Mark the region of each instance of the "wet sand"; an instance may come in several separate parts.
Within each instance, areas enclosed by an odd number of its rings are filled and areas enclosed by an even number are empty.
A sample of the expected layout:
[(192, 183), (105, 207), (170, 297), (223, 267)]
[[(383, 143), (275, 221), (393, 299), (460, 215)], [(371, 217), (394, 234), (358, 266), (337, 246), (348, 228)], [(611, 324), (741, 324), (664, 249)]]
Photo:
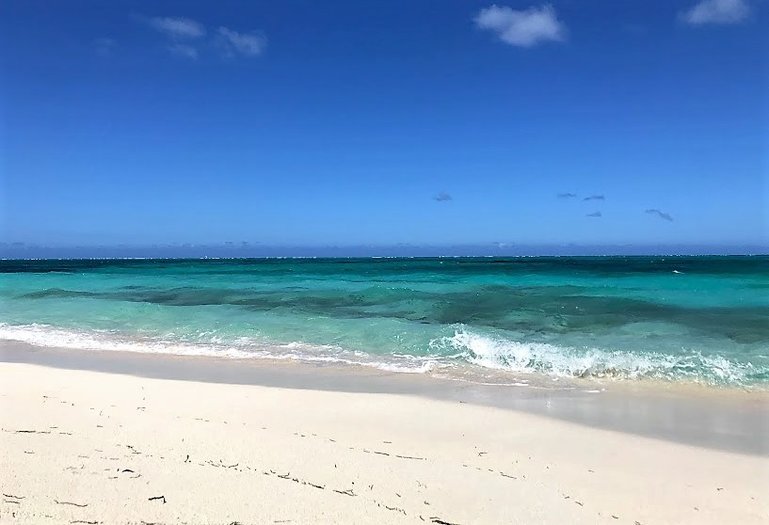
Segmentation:
[(667, 383), (602, 381), (593, 379), (529, 382), (529, 386), (479, 384), (472, 382), (449, 380), (418, 374), (393, 373), (360, 366), (319, 365), (285, 361), (149, 354), (126, 352), (44, 348), (17, 342), (0, 341), (0, 362), (30, 363), (59, 368), (134, 375), (140, 377), (358, 393), (386, 393), (411, 395), (446, 401), (467, 403), (518, 411), (555, 418), (591, 427), (630, 433), (687, 444), (748, 454), (769, 456), (769, 392), (714, 388), (695, 385), (672, 385)]

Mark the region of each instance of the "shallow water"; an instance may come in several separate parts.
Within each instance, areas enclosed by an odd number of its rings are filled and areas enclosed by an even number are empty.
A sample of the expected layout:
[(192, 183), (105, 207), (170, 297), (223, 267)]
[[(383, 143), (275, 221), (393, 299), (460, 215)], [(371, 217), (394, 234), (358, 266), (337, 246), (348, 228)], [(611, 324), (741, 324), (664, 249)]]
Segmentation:
[(519, 381), (521, 377), (594, 377), (691, 381), (715, 385), (766, 386), (769, 382), (769, 257), (560, 257), (550, 258), (340, 259), (44, 261), (0, 261), (0, 337), (46, 346), (239, 357), (265, 357), (361, 364), (405, 372), (493, 374)]

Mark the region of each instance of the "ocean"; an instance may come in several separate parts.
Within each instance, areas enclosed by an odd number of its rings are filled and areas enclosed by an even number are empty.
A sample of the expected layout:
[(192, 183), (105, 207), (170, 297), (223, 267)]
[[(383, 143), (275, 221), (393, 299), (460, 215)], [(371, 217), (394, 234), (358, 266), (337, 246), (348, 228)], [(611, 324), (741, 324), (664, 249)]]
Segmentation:
[(62, 260), (0, 261), (0, 338), (49, 347), (215, 356), (224, 358), (293, 360), (373, 367), (391, 371), (524, 385), (539, 381), (580, 380), (693, 382), (718, 387), (769, 387), (769, 257), (673, 257), (587, 257), (173, 260)]

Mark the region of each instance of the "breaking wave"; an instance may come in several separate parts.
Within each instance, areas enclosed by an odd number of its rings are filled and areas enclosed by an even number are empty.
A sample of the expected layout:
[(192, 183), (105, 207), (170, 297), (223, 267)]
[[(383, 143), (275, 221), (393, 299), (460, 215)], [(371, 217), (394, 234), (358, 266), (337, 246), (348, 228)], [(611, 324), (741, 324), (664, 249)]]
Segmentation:
[(760, 367), (748, 362), (737, 362), (718, 355), (705, 355), (697, 351), (684, 351), (679, 355), (648, 352), (613, 351), (593, 348), (587, 349), (562, 347), (544, 343), (525, 343), (478, 334), (464, 329), (457, 329), (453, 336), (432, 340), (431, 347), (436, 351), (452, 351), (471, 363), (483, 367), (520, 373), (535, 373), (558, 377), (587, 378), (687, 380), (711, 384), (742, 385), (769, 376), (769, 366)]

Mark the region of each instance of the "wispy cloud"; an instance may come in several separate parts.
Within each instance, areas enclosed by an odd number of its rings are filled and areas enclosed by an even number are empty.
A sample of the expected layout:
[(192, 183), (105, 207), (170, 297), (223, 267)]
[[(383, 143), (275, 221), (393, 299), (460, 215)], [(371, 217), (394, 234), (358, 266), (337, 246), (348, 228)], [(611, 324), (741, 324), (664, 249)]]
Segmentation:
[(150, 26), (172, 39), (196, 39), (205, 36), (206, 30), (204, 26), (198, 22), (188, 18), (180, 17), (152, 17), (147, 20)]
[(669, 214), (662, 211), (658, 209), (648, 209), (644, 211), (646, 212), (644, 213), (649, 214), (655, 215), (664, 220), (672, 222), (674, 221), (673, 217)]
[(567, 199), (576, 198), (578, 194), (567, 192), (565, 193), (558, 193), (557, 196), (560, 199)]
[(694, 25), (713, 24), (736, 24), (746, 19), (750, 12), (750, 8), (746, 0), (702, 0), (691, 8), (680, 15), (681, 19), (687, 23)]
[(220, 44), (225, 49), (225, 53), (231, 56), (237, 53), (247, 56), (255, 56), (260, 54), (263, 50), (266, 44), (266, 37), (255, 33), (241, 33), (222, 26), (218, 28), (218, 39)]
[(583, 197), (583, 201), (591, 201), (596, 200), (601, 201), (605, 201), (605, 196), (601, 194), (597, 194), (595, 195), (591, 195), (584, 198)]
[(198, 58), (198, 50), (193, 46), (185, 44), (177, 43), (173, 43), (168, 48), (171, 53), (175, 55), (187, 58), (194, 60)]
[(452, 201), (453, 199), (451, 195), (445, 192), (441, 192), (439, 193), (433, 197), (434, 200), (438, 202), (443, 202)]
[(193, 42), (199, 42), (206, 34), (206, 29), (204, 25), (192, 19), (181, 17), (153, 17), (147, 18), (139, 16), (139, 19), (166, 37), (168, 43), (166, 47), (171, 54), (189, 59), (196, 60), (198, 57), (198, 49), (193, 44)]
[(473, 20), (479, 28), (493, 32), (499, 39), (508, 44), (521, 47), (531, 47), (547, 41), (561, 41), (565, 38), (566, 28), (558, 19), (554, 8), (548, 4), (539, 7), (533, 6), (524, 10), (515, 10), (509, 7), (493, 5), (480, 11)]
[(111, 54), (113, 49), (116, 45), (116, 41), (111, 38), (97, 38), (92, 43), (97, 54), (105, 57)]
[(602, 212), (600, 211), (596, 211), (585, 215), (587, 216), (585, 217), (596, 218), (601, 218), (602, 216)]

